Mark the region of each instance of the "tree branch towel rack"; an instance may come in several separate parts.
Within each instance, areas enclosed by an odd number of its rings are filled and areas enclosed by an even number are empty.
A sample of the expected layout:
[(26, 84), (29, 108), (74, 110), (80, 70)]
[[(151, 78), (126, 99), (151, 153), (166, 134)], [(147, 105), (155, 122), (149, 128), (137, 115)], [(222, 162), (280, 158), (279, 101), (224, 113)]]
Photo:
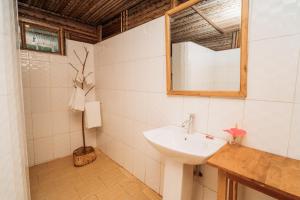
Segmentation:
[[(82, 61), (78, 54), (74, 49), (73, 52), (81, 65), (81, 69), (75, 66), (74, 64), (70, 63), (68, 64), (76, 71), (76, 75), (73, 80), (73, 84), (74, 88), (78, 88), (77, 87), (81, 88), (84, 92), (84, 96), (86, 97), (95, 87), (90, 80), (90, 75), (94, 73), (93, 72), (85, 73), (86, 67), (86, 63), (88, 58), (89, 52), (86, 47), (84, 47), (85, 57), (84, 55), (84, 60)], [(83, 146), (76, 149), (73, 153), (73, 160), (74, 166), (79, 167), (86, 165), (94, 161), (97, 157), (94, 148), (90, 146), (86, 146), (85, 133), (85, 111), (80, 111), (82, 112), (81, 117), (82, 126), (82, 130)]]

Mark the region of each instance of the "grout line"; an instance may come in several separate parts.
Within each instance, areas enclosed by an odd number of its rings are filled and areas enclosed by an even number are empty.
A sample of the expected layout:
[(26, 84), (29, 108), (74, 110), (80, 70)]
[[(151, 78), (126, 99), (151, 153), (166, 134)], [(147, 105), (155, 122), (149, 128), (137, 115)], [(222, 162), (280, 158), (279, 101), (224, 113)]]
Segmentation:
[(289, 130), (288, 143), (286, 152), (286, 156), (290, 155), (289, 154), (289, 149), (291, 141), (292, 132), (292, 128), (294, 123), (294, 119), (295, 111), (297, 89), (300, 89), (300, 88), (297, 88), (297, 84), (299, 80), (300, 82), (300, 77), (298, 76), (300, 71), (300, 49), (298, 55), (299, 53), (297, 64), (297, 73), (295, 86), (294, 90), (294, 94), (293, 96), (294, 102), (292, 108), (292, 110), (290, 118)]
[(241, 120), (243, 121), (239, 122), (242, 124), (238, 125), (242, 127), (245, 128), (245, 124), (246, 112), (246, 101), (247, 100), (243, 101), (243, 110), (242, 119)]
[[(104, 91), (125, 92), (139, 93), (150, 94), (159, 94), (166, 95), (166, 92), (164, 91), (148, 91), (127, 89), (117, 89), (101, 88), (97, 89), (100, 90)], [(283, 103), (296, 103), (293, 101), (287, 101), (279, 100), (261, 99), (247, 98), (245, 99), (240, 100), (242, 101), (253, 101), (266, 102)], [(224, 100), (239, 100), (239, 99), (224, 98)], [(200, 97), (200, 96), (197, 98), (204, 99), (209, 97), (207, 97)], [(210, 97), (208, 98), (211, 99), (219, 99), (221, 98), (216, 98)], [(190, 97), (186, 96), (183, 98), (192, 98), (194, 97)], [(170, 96), (171, 99), (174, 96)], [(168, 97), (169, 99), (169, 96)]]
[[(98, 63), (98, 68), (105, 68), (110, 67), (116, 65), (120, 65), (125, 64), (138, 62), (143, 61), (151, 60), (159, 58), (164, 58), (167, 56), (165, 55), (158, 55), (154, 56), (144, 57), (132, 59), (121, 61), (115, 63), (111, 63), (105, 64), (101, 66)], [(120, 68), (124, 68), (122, 67), (117, 67)]]
[(258, 42), (267, 40), (271, 40), (290, 37), (300, 36), (300, 31), (299, 33), (287, 34), (285, 34), (277, 36), (266, 37), (258, 39), (249, 40), (249, 43)]
[(210, 113), (211, 107), (211, 103), (212, 99), (210, 96), (208, 99), (208, 107), (207, 118), (206, 127), (206, 131), (209, 135), (210, 134), (209, 127)]

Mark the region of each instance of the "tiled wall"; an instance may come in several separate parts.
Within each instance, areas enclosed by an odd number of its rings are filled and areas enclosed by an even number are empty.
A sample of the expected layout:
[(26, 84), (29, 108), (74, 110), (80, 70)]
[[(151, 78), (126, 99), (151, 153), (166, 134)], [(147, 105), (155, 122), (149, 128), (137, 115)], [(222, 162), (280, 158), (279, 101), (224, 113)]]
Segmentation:
[[(79, 66), (78, 61), (73, 52), (74, 49), (83, 60), (84, 56), (84, 46), (86, 46), (90, 52), (87, 62), (87, 69), (94, 70), (94, 60), (93, 45), (67, 40), (67, 56), (54, 55), (23, 50), (21, 52), (21, 59), (26, 119), (27, 144), (28, 148), (30, 166), (46, 162), (53, 159), (70, 155), (74, 150), (82, 145), (81, 124), (81, 112), (76, 113), (69, 110), (68, 104), (72, 89), (72, 80), (74, 77), (74, 70), (70, 67), (69, 62), (73, 63), (75, 66)], [(89, 131), (86, 135), (87, 145), (96, 146), (96, 134), (95, 129)], [(93, 90), (88, 98), (95, 98), (95, 93)]]
[[(97, 92), (98, 98), (102, 101), (103, 127), (97, 136), (97, 145), (107, 154), (156, 191), (162, 192), (163, 161), (159, 153), (149, 146), (143, 138), (141, 131), (170, 124), (178, 124), (182, 121), (186, 113), (195, 113), (195, 129), (202, 132), (213, 134), (220, 137), (224, 137), (223, 129), (233, 126), (237, 123), (248, 131), (248, 135), (244, 142), (245, 145), (284, 156), (300, 159), (300, 128), (299, 124), (300, 112), (300, 72), (299, 68), (300, 48), (300, 0), (293, 1), (275, 0), (250, 0), (249, 45), (248, 97), (244, 100), (238, 100), (222, 98), (188, 97), (167, 97), (165, 90), (165, 57), (164, 34), (164, 19), (160, 18), (97, 44), (95, 49)], [(194, 199), (201, 200), (207, 200), (216, 199), (216, 169), (203, 165), (203, 177), (200, 181), (195, 183)], [(268, 198), (250, 190), (246, 190), (244, 199), (254, 200)]]
[(24, 118), (22, 95), (22, 90), (20, 76), (20, 71), (18, 59), (18, 53), (16, 35), (16, 1), (6, 0), (1, 0), (0, 3), (0, 199), (7, 200), (25, 200), (29, 199), (28, 187), (27, 158), (26, 152)]

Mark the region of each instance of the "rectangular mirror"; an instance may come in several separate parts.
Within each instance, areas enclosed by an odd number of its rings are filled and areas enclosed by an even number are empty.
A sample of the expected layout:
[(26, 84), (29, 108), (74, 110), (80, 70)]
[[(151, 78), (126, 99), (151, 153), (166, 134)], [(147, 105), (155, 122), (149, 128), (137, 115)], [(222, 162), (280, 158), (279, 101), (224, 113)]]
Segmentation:
[(191, 0), (166, 12), (166, 24), (167, 90), (168, 95), (188, 95), (209, 96), (230, 97), (245, 98), (247, 91), (247, 45), (248, 23), (248, 0)]

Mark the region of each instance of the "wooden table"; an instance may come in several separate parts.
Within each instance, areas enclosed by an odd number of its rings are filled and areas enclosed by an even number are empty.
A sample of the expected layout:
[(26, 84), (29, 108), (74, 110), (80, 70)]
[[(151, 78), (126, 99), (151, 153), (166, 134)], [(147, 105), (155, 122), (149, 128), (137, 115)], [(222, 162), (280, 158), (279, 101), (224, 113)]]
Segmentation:
[(217, 168), (218, 168), (218, 200), (237, 200), (237, 183), (240, 183), (251, 188), (266, 194), (277, 199), (284, 200), (300, 200), (300, 161), (268, 153), (247, 147), (236, 145), (226, 145), (208, 160), (208, 164)]

